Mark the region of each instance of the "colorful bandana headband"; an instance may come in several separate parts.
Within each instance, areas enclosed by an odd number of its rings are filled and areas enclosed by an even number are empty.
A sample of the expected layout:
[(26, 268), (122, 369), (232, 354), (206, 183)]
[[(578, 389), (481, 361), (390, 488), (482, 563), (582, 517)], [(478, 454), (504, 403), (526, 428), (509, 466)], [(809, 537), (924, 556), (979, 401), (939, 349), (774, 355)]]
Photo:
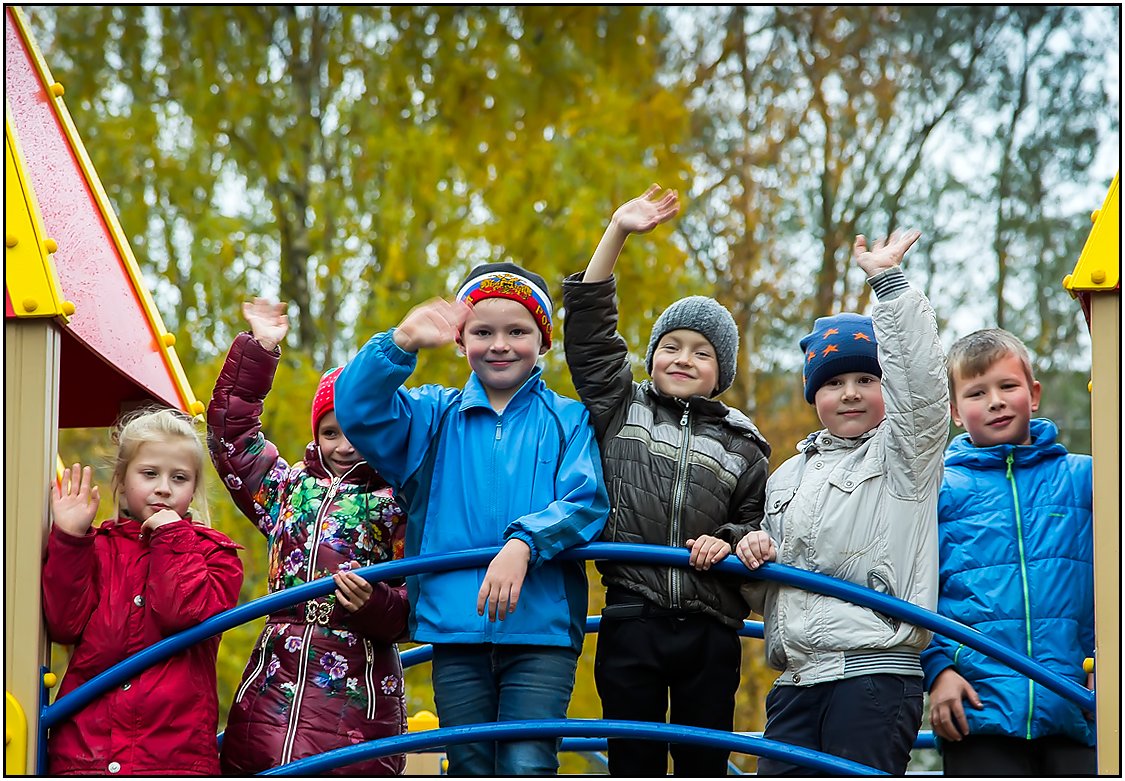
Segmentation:
[(544, 347), (550, 348), (552, 337), (552, 304), (543, 279), (509, 263), (498, 263), (479, 266), (471, 272), (456, 295), (456, 300), (474, 304), (487, 298), (504, 298), (518, 302), (528, 310), (542, 334)]

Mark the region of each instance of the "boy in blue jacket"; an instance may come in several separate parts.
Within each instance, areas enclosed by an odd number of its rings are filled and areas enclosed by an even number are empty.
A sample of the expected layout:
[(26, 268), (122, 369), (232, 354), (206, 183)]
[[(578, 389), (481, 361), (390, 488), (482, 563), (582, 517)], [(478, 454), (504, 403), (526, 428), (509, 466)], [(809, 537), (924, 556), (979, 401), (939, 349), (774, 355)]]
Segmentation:
[[(1031, 419), (1039, 406), (1041, 387), (1033, 376), (1028, 351), (1018, 338), (1003, 329), (986, 329), (956, 341), (947, 359), (953, 421), (967, 430), (950, 444), (945, 457), (945, 474), (939, 500), (939, 611), (1034, 659), (1060, 675), (1092, 687), (1092, 679), (1083, 672), (1083, 662), (1094, 650), (1092, 535), (1092, 461), (1089, 456), (1070, 454), (1056, 439), (1058, 428), (1048, 419)], [(1094, 720), (1076, 705), (979, 652), (937, 635), (922, 656), (926, 687), (930, 690), (931, 723), (942, 747), (945, 775), (1079, 775), (1096, 773)]]
[[(433, 689), (441, 726), (547, 718), (565, 718), (583, 638), (588, 599), (584, 563), (553, 560), (562, 550), (597, 539), (607, 518), (609, 505), (594, 433), (583, 405), (547, 389), (536, 361), (552, 344), (552, 303), (543, 278), (508, 262), (473, 268), (452, 302), (436, 298), (413, 309), (397, 328), (375, 335), (343, 370), (336, 383), (336, 416), (346, 436), (402, 497), (407, 509), (406, 556), (503, 545), (488, 567), (408, 577), (411, 639), (433, 644)], [(448, 746), (450, 775), (543, 775), (558, 772), (556, 739)], [(437, 348), (455, 342), (473, 371), (462, 390), (434, 385), (403, 387), (416, 365), (418, 349)]]

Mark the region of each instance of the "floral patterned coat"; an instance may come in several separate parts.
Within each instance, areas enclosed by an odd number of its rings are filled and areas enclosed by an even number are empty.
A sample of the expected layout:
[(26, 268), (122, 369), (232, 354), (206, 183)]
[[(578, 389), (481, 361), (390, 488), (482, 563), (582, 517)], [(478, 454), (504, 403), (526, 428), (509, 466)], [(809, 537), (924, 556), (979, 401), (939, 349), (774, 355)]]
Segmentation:
[[(374, 583), (375, 591), (363, 609), (350, 614), (329, 595), (271, 614), (255, 645), (230, 710), (221, 755), (223, 773), (246, 775), (330, 750), (405, 732), (406, 720), (402, 669), (395, 641), (404, 639), (408, 610), (405, 586)], [(387, 485), (364, 461), (338, 479), (326, 469), (315, 441), (307, 446), (304, 461), (290, 466), (261, 432), (260, 415), (280, 353), (267, 351), (246, 333), (234, 341), (218, 380), (208, 411), (208, 441), (215, 467), (242, 512), (253, 521), (268, 541), (270, 593), (328, 576), (355, 560), (363, 566), (401, 557), (406, 520)], [(405, 756), (399, 754), (339, 768), (337, 773), (351, 775), (402, 774)]]

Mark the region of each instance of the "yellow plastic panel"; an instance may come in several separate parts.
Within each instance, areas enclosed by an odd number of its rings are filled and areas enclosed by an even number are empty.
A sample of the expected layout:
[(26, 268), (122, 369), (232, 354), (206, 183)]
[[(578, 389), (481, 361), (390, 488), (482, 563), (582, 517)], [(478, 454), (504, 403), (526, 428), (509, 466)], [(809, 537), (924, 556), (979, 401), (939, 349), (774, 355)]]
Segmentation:
[(61, 291), (49, 253), (55, 248), (55, 243), (45, 236), (34, 194), (30, 188), (30, 182), (22, 163), (11, 125), (6, 120), (4, 154), (5, 166), (5, 282), (13, 315), (17, 317), (67, 317)]
[(1119, 285), (1120, 237), (1119, 193), (1119, 172), (1114, 177), (1102, 207), (1092, 214), (1093, 226), (1072, 274), (1064, 279), (1064, 287), (1069, 291), (1113, 290)]
[(27, 743), (27, 723), (25, 715), (20, 705), (13, 695), (6, 691), (5, 696), (5, 775), (26, 775)]

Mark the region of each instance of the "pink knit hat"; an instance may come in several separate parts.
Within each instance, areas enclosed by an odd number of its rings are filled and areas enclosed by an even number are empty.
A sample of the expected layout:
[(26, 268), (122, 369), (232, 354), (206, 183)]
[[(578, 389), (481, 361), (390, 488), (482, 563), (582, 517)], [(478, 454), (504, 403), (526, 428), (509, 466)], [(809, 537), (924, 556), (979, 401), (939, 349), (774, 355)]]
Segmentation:
[(343, 367), (341, 366), (333, 369), (324, 374), (320, 381), (312, 403), (311, 420), (314, 442), (317, 438), (319, 420), (326, 414), (334, 409), (334, 384)]

